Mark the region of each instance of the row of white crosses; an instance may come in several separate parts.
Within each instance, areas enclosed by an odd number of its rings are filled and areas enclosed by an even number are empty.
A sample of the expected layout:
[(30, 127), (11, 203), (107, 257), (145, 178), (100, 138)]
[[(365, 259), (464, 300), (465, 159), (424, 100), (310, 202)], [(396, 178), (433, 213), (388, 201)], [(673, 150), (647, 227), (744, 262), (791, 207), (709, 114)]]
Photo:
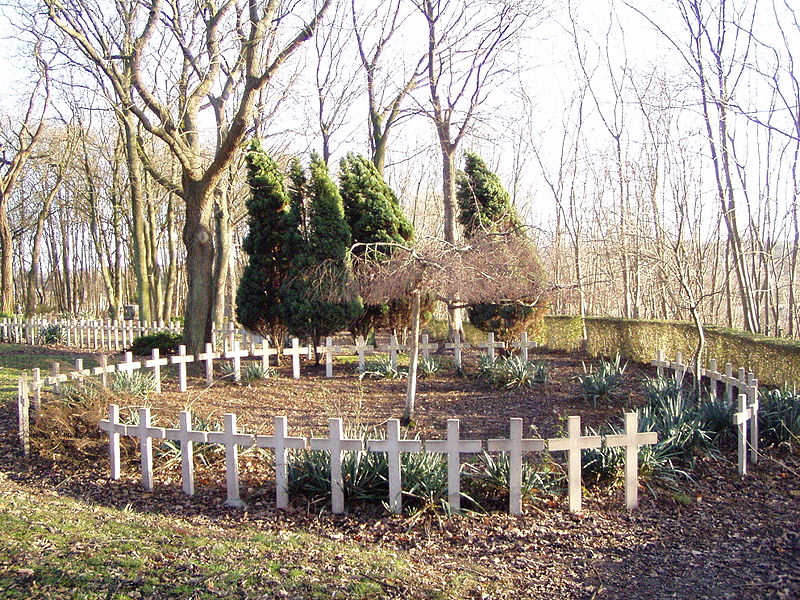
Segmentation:
[[(736, 411), (732, 418), (737, 427), (738, 439), (738, 470), (740, 475), (746, 475), (748, 456), (748, 432), (749, 434), (749, 461), (755, 465), (758, 460), (759, 434), (758, 421), (759, 400), (758, 393), (758, 380), (753, 374), (740, 367), (735, 376), (732, 364), (726, 362), (723, 373), (719, 371), (716, 359), (710, 359), (708, 369), (701, 368), (700, 376), (710, 379), (712, 393), (716, 394), (718, 383), (722, 383), (725, 387), (724, 396), (728, 403), (733, 403), (733, 390), (737, 389)], [(656, 359), (650, 363), (657, 368), (658, 376), (663, 376), (665, 369), (673, 370), (677, 380), (681, 382), (686, 372), (694, 374), (695, 367), (684, 364), (682, 354), (677, 352), (675, 361), (666, 360), (664, 350), (659, 350)]]
[[(330, 454), (332, 513), (344, 513), (342, 461), (344, 452), (379, 452), (388, 454), (389, 506), (394, 513), (402, 512), (402, 489), (401, 454), (421, 451), (444, 454), (447, 461), (449, 506), (455, 511), (460, 510), (462, 454), (480, 453), (483, 447), (482, 440), (461, 440), (459, 419), (448, 419), (447, 436), (444, 440), (401, 439), (399, 420), (387, 420), (387, 438), (363, 440), (347, 438), (344, 433), (341, 419), (330, 419), (328, 438), (305, 438), (287, 436), (287, 418), (276, 416), (273, 436), (239, 433), (235, 413), (224, 414), (224, 429), (220, 432), (205, 432), (192, 429), (190, 412), (180, 412), (178, 426), (173, 429), (153, 427), (149, 408), (138, 408), (138, 423), (132, 426), (120, 423), (118, 405), (110, 405), (108, 419), (100, 421), (100, 428), (108, 434), (112, 479), (120, 479), (120, 435), (139, 438), (141, 475), (144, 488), (150, 492), (153, 488), (153, 466), (152, 439), (174, 440), (180, 443), (182, 467), (182, 490), (189, 495), (194, 495), (193, 443), (214, 443), (224, 445), (226, 452), (226, 466), (227, 506), (244, 507), (240, 494), (238, 456), (239, 448), (271, 448), (275, 451), (276, 506), (284, 509), (288, 504), (287, 450), (308, 448), (326, 451)], [(638, 417), (636, 412), (626, 414), (624, 434), (604, 436), (582, 436), (579, 416), (568, 417), (567, 438), (537, 439), (523, 439), (523, 419), (511, 418), (509, 439), (488, 439), (487, 447), (489, 452), (508, 452), (510, 461), (510, 492), (509, 511), (515, 515), (522, 514), (522, 461), (524, 453), (547, 451), (567, 453), (569, 510), (578, 512), (582, 510), (581, 450), (586, 448), (625, 447), (625, 489), (626, 507), (631, 510), (638, 506), (638, 448), (658, 442), (655, 432), (638, 433)]]

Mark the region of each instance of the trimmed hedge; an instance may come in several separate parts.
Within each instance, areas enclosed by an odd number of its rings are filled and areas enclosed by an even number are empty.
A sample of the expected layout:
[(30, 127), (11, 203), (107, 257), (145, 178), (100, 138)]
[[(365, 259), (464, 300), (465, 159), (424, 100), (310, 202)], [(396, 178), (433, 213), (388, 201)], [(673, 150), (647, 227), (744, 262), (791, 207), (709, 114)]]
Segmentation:
[[(592, 356), (613, 356), (618, 353), (627, 359), (648, 363), (654, 359), (658, 350), (663, 348), (667, 357), (674, 359), (677, 352), (682, 352), (688, 365), (698, 342), (694, 324), (686, 322), (595, 317), (587, 317), (583, 321), (577, 316), (549, 316), (544, 318), (542, 330), (536, 340), (549, 348), (571, 351), (583, 348)], [(715, 357), (722, 372), (725, 362), (730, 362), (735, 368), (744, 367), (755, 374), (761, 384), (781, 386), (786, 383), (800, 381), (800, 341), (775, 338), (710, 325), (705, 327), (706, 343), (703, 359), (704, 364)], [(582, 339), (582, 327), (586, 326), (586, 341)]]

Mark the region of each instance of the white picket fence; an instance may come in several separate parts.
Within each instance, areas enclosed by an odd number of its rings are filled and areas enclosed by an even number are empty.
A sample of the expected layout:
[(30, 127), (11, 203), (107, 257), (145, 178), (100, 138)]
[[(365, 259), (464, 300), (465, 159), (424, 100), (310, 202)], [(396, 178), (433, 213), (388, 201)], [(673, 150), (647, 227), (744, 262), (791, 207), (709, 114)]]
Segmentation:
[[(733, 418), (737, 426), (738, 446), (738, 472), (743, 476), (747, 474), (748, 452), (749, 446), (749, 461), (753, 464), (758, 463), (759, 438), (758, 415), (759, 408), (758, 379), (743, 367), (738, 368), (735, 376), (733, 365), (729, 363), (724, 364), (724, 372), (719, 371), (716, 359), (710, 359), (708, 369), (702, 368), (699, 377), (709, 380), (711, 391), (716, 394), (719, 389), (719, 384), (723, 384), (722, 397), (731, 405), (734, 401), (734, 390), (736, 390), (736, 409)], [(656, 367), (659, 376), (663, 376), (665, 370), (672, 370), (677, 381), (682, 381), (687, 373), (694, 376), (695, 366), (685, 364), (681, 353), (677, 353), (674, 361), (666, 360), (664, 350), (659, 350), (656, 359), (650, 363)]]
[[(181, 322), (114, 320), (43, 318), (24, 319), (20, 317), (0, 319), (0, 342), (22, 344), (41, 344), (44, 329), (51, 327), (59, 327), (63, 342), (68, 346), (97, 350), (121, 351), (129, 347), (136, 337), (167, 331), (177, 333), (183, 332)], [(212, 329), (212, 342), (215, 348), (230, 348), (236, 339), (244, 346), (253, 335), (230, 322), (226, 327)]]

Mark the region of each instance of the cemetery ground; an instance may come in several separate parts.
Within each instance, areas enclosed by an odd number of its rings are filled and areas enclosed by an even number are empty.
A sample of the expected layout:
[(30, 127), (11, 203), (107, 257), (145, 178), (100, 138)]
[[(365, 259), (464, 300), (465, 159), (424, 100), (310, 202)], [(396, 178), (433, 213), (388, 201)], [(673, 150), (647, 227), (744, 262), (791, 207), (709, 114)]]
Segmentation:
[[(180, 491), (180, 465), (156, 458), (156, 487), (151, 494), (142, 491), (135, 444), (126, 442), (122, 480), (110, 482), (106, 436), (94, 428), (65, 443), (34, 436), (34, 455), (24, 460), (17, 448), (12, 396), (18, 371), (81, 358), (92, 367), (92, 354), (69, 349), (0, 345), (0, 393), (4, 402), (0, 418), (0, 598), (575, 598), (800, 598), (800, 458), (795, 450), (769, 448), (744, 480), (737, 475), (735, 448), (727, 448), (719, 458), (698, 454), (689, 478), (681, 477), (676, 487), (657, 485), (651, 491), (643, 478), (639, 509), (629, 514), (624, 507), (622, 486), (587, 482), (582, 514), (569, 514), (564, 498), (542, 489), (521, 518), (508, 515), (502, 499), (483, 503), (484, 512), (450, 517), (428, 509), (411, 516), (388, 516), (382, 506), (349, 503), (347, 515), (331, 515), (326, 505), (294, 496), (288, 511), (276, 511), (269, 462), (247, 451), (240, 456), (244, 511), (225, 507), (224, 455), (209, 455), (209, 465), (197, 464), (197, 495), (189, 499)], [(322, 434), (330, 417), (342, 417), (347, 423), (378, 427), (402, 413), (406, 380), (360, 379), (338, 361), (332, 379), (324, 379), (324, 367), (305, 366), (300, 380), (293, 380), (286, 360), (278, 377), (241, 385), (221, 381), (205, 391), (199, 371), (187, 394), (178, 393), (175, 380), (165, 379), (164, 392), (146, 401), (159, 421), (172, 424), (183, 409), (219, 422), (224, 412), (235, 412), (244, 431), (271, 432), (273, 416), (286, 415), (291, 435)], [(584, 399), (576, 377), (589, 357), (537, 350), (534, 358), (550, 361), (552, 372), (548, 383), (504, 390), (472, 377), (456, 377), (448, 367), (419, 382), (414, 434), (426, 439), (443, 437), (447, 417), (459, 417), (463, 439), (507, 436), (509, 417), (523, 417), (528, 437), (561, 435), (566, 415), (578, 414), (591, 427), (621, 420), (623, 410), (642, 403), (639, 379), (656, 373), (649, 367), (629, 364), (619, 402), (609, 406)], [(121, 406), (143, 405), (132, 398)]]

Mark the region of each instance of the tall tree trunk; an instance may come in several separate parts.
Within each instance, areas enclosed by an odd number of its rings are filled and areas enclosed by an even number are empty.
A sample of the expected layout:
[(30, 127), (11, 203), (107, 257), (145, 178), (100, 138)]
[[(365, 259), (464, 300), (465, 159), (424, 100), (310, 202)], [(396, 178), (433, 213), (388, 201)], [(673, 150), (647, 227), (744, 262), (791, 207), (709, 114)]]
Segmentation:
[(144, 204), (145, 202), (141, 160), (137, 146), (136, 127), (135, 117), (128, 111), (122, 111), (121, 117), (125, 138), (125, 151), (129, 177), (133, 229), (132, 234), (133, 264), (136, 281), (137, 299), (139, 306), (139, 318), (143, 320), (151, 320), (149, 275), (147, 265)]
[(184, 337), (188, 354), (196, 354), (204, 351), (205, 343), (211, 339), (212, 317), (212, 310), (214, 294), (214, 279), (213, 274), (214, 256), (213, 233), (213, 197), (205, 181), (193, 181), (184, 174), (183, 181), (184, 199), (186, 206), (186, 220), (183, 232), (183, 238), (186, 249), (186, 271), (188, 288), (187, 292), (184, 328)]
[(0, 195), (0, 312), (9, 313), (14, 313), (13, 261), (13, 255), (12, 234), (7, 212), (7, 199)]
[(169, 320), (173, 317), (175, 292), (177, 281), (177, 264), (178, 242), (175, 220), (175, 198), (171, 193), (168, 198), (167, 217), (168, 253), (169, 261), (166, 273), (166, 277), (163, 312), (163, 316), (164, 320)]
[(42, 239), (45, 220), (49, 214), (52, 203), (60, 187), (64, 177), (59, 172), (54, 187), (47, 195), (37, 217), (31, 252), (31, 267), (28, 274), (27, 283), (26, 306), (25, 313), (28, 318), (34, 314), (37, 301), (37, 288), (41, 276), (40, 271), (40, 260)]
[(217, 187), (214, 194), (215, 200), (215, 240), (216, 244), (214, 270), (214, 321), (219, 327), (225, 322), (226, 294), (231, 253), (231, 242), (230, 219), (227, 194)]

